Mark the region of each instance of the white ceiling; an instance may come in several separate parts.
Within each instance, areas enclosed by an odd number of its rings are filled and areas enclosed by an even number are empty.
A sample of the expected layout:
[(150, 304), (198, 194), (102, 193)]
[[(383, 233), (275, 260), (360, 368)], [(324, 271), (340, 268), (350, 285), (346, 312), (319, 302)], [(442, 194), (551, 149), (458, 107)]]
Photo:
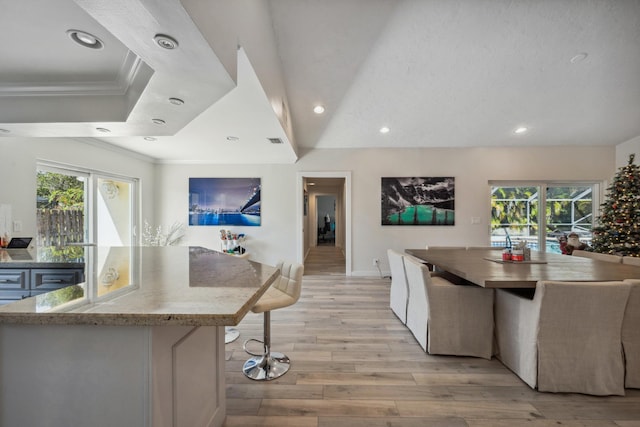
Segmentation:
[[(188, 16), (195, 8), (184, 0), (185, 9), (178, 0), (110, 0), (0, 0), (3, 42), (0, 46), (0, 124), (3, 137), (43, 136), (93, 138), (149, 156), (159, 162), (266, 163), (291, 163), (312, 148), (389, 147), (456, 147), (522, 145), (614, 145), (640, 136), (640, 0), (415, 0), (268, 0), (264, 19), (271, 23), (293, 134), (283, 128), (282, 112), (274, 111), (268, 77), (254, 63), (259, 44), (238, 50), (237, 75), (220, 61), (203, 16)], [(66, 35), (68, 29), (90, 31), (106, 43), (100, 51), (78, 47)], [(210, 1), (212, 13), (222, 13), (225, 7), (245, 8), (248, 19), (256, 3), (237, 1)], [(158, 32), (178, 38), (179, 48), (172, 51), (161, 50), (152, 40)], [(311, 112), (315, 103), (323, 104), (327, 111), (321, 117)], [(170, 96), (185, 99), (182, 107), (168, 103)], [(519, 126), (529, 127), (527, 134), (515, 135), (512, 131)], [(284, 144), (272, 145), (266, 138), (280, 138)], [(152, 118), (163, 118), (165, 125), (152, 124)], [(588, 54), (582, 61), (571, 62), (580, 53)], [(384, 125), (392, 130), (385, 135), (377, 131)], [(97, 130), (98, 126), (112, 130), (108, 135)], [(236, 142), (227, 141), (228, 136), (238, 137)]]

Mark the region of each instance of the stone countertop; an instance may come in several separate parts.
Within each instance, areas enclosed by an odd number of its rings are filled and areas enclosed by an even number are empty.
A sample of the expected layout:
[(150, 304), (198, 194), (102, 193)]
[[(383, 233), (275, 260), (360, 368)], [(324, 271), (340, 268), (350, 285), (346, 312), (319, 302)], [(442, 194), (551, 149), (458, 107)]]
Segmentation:
[(98, 247), (86, 248), (87, 282), (0, 306), (0, 324), (114, 325), (119, 326), (180, 325), (186, 326), (237, 325), (280, 273), (276, 268), (200, 247), (169, 246), (165, 247)]
[(50, 247), (45, 247), (34, 249), (0, 249), (0, 269), (5, 269), (9, 268), (14, 269), (45, 268), (84, 268), (85, 264), (85, 248), (81, 246), (71, 246), (62, 248)]

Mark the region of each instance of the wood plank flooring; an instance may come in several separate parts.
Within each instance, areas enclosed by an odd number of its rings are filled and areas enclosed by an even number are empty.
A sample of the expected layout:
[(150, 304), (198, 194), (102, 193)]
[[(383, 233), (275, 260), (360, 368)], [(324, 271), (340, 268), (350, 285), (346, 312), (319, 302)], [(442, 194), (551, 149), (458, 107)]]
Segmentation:
[(540, 393), (532, 390), (498, 361), (463, 357), (431, 356), (423, 352), (411, 334), (388, 307), (389, 279), (305, 274), (301, 299), (294, 305), (271, 313), (272, 348), (288, 355), (292, 360), (292, 369), (281, 378), (270, 382), (255, 382), (244, 377), (240, 369), (248, 356), (241, 348), (245, 338), (262, 338), (262, 315), (250, 313), (239, 325), (240, 339), (226, 345), (227, 418), (225, 426), (366, 427), (419, 427), (428, 426), (505, 427), (518, 426), (543, 427), (599, 427), (603, 426), (640, 427), (640, 390), (627, 390), (626, 397), (599, 397), (576, 394)]
[(310, 248), (304, 263), (305, 269), (305, 275), (345, 275), (345, 258), (341, 248), (332, 244), (330, 245), (321, 245)]

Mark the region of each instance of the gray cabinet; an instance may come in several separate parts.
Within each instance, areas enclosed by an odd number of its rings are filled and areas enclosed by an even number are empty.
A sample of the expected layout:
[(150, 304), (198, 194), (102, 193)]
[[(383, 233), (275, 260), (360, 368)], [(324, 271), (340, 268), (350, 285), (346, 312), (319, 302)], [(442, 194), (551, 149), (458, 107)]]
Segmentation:
[(28, 269), (0, 268), (0, 304), (5, 304), (28, 297), (44, 293), (79, 283), (84, 282), (84, 270), (80, 268), (36, 268)]
[(0, 269), (0, 304), (1, 304), (24, 298), (30, 296), (30, 269)]
[(30, 287), (32, 291), (48, 291), (76, 284), (82, 281), (83, 277), (83, 270), (75, 269), (32, 269), (30, 273)]

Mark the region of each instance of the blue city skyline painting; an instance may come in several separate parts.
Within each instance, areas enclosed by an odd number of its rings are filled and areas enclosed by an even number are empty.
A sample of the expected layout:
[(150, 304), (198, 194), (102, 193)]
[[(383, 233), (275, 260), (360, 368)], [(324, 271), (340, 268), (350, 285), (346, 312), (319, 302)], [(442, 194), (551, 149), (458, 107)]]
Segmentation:
[(261, 178), (189, 178), (189, 226), (227, 226), (231, 225), (242, 226), (261, 226)]

